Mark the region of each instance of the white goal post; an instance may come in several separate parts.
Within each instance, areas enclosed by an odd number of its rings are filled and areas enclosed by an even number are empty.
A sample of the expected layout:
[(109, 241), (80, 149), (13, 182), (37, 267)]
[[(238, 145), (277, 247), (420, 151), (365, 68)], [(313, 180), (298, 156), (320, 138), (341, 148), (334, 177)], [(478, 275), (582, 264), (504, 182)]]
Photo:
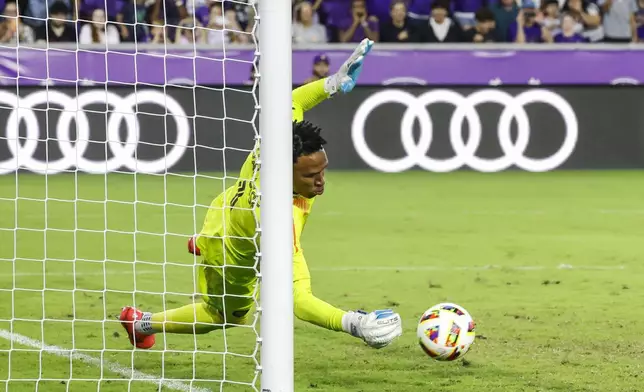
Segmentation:
[[(293, 246), (292, 217), (291, 0), (251, 0), (255, 29), (232, 31), (250, 38), (245, 46), (211, 48), (206, 44), (138, 43), (49, 44), (43, 41), (0, 44), (0, 206), (0, 391), (183, 391), (235, 391), (294, 392), (292, 256)], [(261, 214), (258, 218), (261, 246), (252, 272), (259, 278), (259, 298), (248, 325), (220, 329), (204, 334), (157, 334), (155, 347), (145, 350), (132, 348), (118, 318), (122, 306), (132, 306), (155, 313), (174, 309), (200, 300), (199, 258), (186, 252), (186, 241), (200, 231), (212, 199), (237, 181), (243, 161), (258, 140), (260, 144), (259, 169)], [(164, 24), (162, 29), (197, 35), (210, 26)], [(250, 76), (247, 87), (226, 84), (228, 72), (236, 72), (237, 81), (242, 70)], [(134, 24), (111, 21), (106, 25), (136, 28)], [(248, 0), (229, 0), (225, 3), (244, 3)]]
[(293, 240), (292, 221), (292, 127), (291, 100), (292, 78), (291, 29), (291, 0), (261, 0), (260, 9), (260, 43), (261, 68), (260, 75), (260, 130), (262, 146), (261, 185), (262, 258), (261, 267), (262, 280), (261, 289), (261, 336), (262, 340), (261, 361), (263, 370), (261, 380), (262, 392), (290, 392), (294, 390), (293, 349), (293, 281), (292, 276)]

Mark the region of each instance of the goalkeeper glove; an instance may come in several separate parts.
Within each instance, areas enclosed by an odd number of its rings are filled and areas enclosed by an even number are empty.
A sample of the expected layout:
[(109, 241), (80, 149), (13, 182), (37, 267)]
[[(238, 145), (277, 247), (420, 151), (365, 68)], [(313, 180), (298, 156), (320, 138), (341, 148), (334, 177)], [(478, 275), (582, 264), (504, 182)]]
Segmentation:
[(362, 69), (364, 57), (370, 52), (374, 42), (366, 38), (358, 45), (358, 46), (351, 55), (340, 68), (338, 72), (325, 79), (325, 90), (331, 97), (340, 91), (345, 94), (350, 92), (355, 86)]
[(368, 314), (362, 311), (354, 312), (347, 312), (343, 317), (342, 322), (344, 330), (354, 336), (363, 339), (368, 346), (379, 349), (385, 347), (402, 334), (401, 316), (390, 309), (384, 310), (377, 310)]

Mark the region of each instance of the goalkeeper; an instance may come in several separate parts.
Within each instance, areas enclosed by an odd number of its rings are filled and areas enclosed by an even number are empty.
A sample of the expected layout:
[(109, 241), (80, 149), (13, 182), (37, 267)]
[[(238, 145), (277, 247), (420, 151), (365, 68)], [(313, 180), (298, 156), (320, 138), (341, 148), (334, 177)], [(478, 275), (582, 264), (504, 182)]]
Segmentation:
[[(132, 307), (124, 307), (119, 318), (129, 336), (130, 342), (138, 348), (149, 349), (155, 344), (155, 333), (201, 334), (226, 327), (247, 324), (254, 301), (257, 281), (255, 266), (256, 245), (253, 239), (256, 234), (256, 217), (260, 215), (255, 200), (259, 183), (256, 164), (260, 154), (256, 147), (243, 164), (238, 181), (212, 201), (199, 235), (188, 243), (189, 251), (202, 257), (199, 273), (199, 287), (203, 301), (158, 313), (143, 312)], [(333, 331), (343, 331), (365, 341), (370, 347), (384, 348), (402, 333), (401, 317), (391, 310), (379, 310), (369, 313), (340, 310), (314, 296), (311, 290), (311, 279), (300, 242), (303, 229), (316, 197), (323, 193), (325, 181), (324, 176), (328, 162), (323, 146), (327, 142), (320, 136), (320, 129), (303, 119), (303, 113), (339, 92), (347, 93), (352, 90), (361, 71), (364, 57), (370, 50), (373, 42), (365, 38), (336, 74), (300, 87), (293, 91), (292, 99), (293, 127), (293, 224), (294, 238), (293, 275), (294, 314), (300, 319)]]

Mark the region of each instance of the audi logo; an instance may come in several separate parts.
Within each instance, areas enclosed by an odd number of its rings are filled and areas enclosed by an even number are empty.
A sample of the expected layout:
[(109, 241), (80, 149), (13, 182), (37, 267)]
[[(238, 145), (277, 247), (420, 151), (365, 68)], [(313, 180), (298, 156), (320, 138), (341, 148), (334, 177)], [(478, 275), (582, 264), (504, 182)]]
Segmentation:
[[(419, 96), (415, 96), (405, 91), (391, 89), (378, 92), (367, 98), (356, 111), (352, 125), (352, 139), (357, 152), (370, 167), (383, 172), (401, 172), (418, 166), (428, 171), (439, 172), (450, 172), (465, 166), (481, 172), (495, 172), (504, 170), (514, 165), (527, 171), (538, 172), (553, 170), (566, 161), (574, 151), (578, 137), (578, 122), (574, 111), (566, 100), (554, 92), (543, 89), (532, 89), (515, 96), (496, 89), (484, 89), (465, 96), (453, 91), (444, 89), (430, 90)], [(386, 103), (397, 103), (406, 107), (400, 126), (402, 143), (406, 156), (399, 159), (385, 159), (372, 152), (365, 139), (365, 124), (369, 115), (381, 105)], [(551, 156), (539, 159), (529, 158), (524, 155), (530, 139), (530, 125), (525, 105), (539, 101), (548, 104), (555, 108), (562, 116), (565, 124), (565, 138), (560, 148)], [(427, 156), (433, 137), (434, 130), (428, 106), (436, 103), (446, 103), (456, 106), (449, 127), (449, 136), (455, 155), (446, 159), (438, 159)], [(498, 124), (498, 138), (503, 153), (502, 157), (490, 159), (476, 156), (476, 152), (482, 137), (482, 125), (476, 107), (483, 103), (496, 103), (502, 105), (503, 109)], [(517, 138), (514, 142), (511, 135), (511, 124), (514, 119), (517, 124)], [(414, 138), (414, 124), (417, 120), (420, 126), (420, 135), (417, 142)], [(469, 137), (464, 141), (462, 129), (466, 120), (469, 127)]]
[[(23, 169), (38, 173), (54, 174), (74, 168), (80, 171), (95, 174), (103, 174), (122, 168), (144, 173), (162, 173), (176, 164), (182, 157), (188, 145), (190, 137), (190, 125), (185, 112), (179, 103), (170, 96), (154, 90), (141, 90), (122, 97), (106, 90), (93, 90), (80, 93), (74, 98), (56, 90), (45, 90), (32, 93), (24, 97), (20, 97), (5, 91), (0, 91), (0, 105), (12, 108), (6, 124), (6, 137), (0, 138), (0, 142), (5, 141), (10, 155), (8, 159), (0, 160), (0, 175)], [(168, 142), (167, 153), (162, 157), (155, 160), (136, 159), (136, 150), (140, 140), (141, 130), (135, 109), (139, 104), (160, 104), (176, 123), (176, 139)], [(101, 104), (111, 106), (106, 133), (106, 146), (111, 152), (111, 158), (95, 161), (84, 156), (91, 139), (92, 126), (83, 108), (91, 104)], [(37, 107), (54, 105), (63, 107), (57, 123), (47, 123), (48, 128), (55, 128), (55, 141), (63, 156), (53, 160), (40, 160), (35, 157), (37, 146), (45, 140), (40, 140), (41, 128), (35, 113)], [(25, 122), (25, 137), (19, 137), (19, 124)], [(120, 140), (121, 123), (125, 124), (125, 140)], [(166, 132), (165, 128), (154, 130), (146, 130), (146, 132)], [(76, 130), (76, 137), (72, 140), (71, 133)], [(77, 124), (74, 128), (72, 120)]]

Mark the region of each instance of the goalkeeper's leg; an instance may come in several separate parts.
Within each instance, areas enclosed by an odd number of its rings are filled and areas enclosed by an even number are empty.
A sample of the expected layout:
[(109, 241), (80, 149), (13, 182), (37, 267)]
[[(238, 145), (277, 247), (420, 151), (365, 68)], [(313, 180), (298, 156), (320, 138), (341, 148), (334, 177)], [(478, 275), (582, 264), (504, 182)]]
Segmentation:
[(228, 284), (223, 277), (221, 269), (207, 264), (201, 264), (199, 274), (199, 289), (202, 294), (202, 301), (162, 312), (157, 313), (143, 312), (132, 307), (125, 307), (121, 314), (122, 325), (128, 333), (131, 343), (139, 348), (151, 348), (154, 344), (154, 334), (160, 332), (182, 334), (203, 334), (217, 329), (228, 328), (248, 323), (250, 310), (254, 304), (253, 293), (253, 287), (239, 287)]

